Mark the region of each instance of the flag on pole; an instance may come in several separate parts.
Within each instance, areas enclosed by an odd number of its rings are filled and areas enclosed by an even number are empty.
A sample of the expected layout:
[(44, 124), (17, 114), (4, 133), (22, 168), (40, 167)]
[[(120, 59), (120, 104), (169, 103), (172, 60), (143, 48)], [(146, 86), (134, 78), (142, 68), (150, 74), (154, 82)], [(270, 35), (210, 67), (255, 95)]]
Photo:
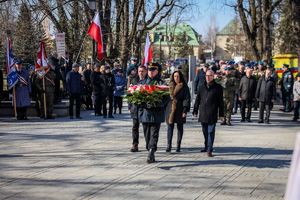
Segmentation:
[(40, 47), (38, 53), (37, 60), (35, 66), (37, 73), (40, 77), (44, 76), (45, 74), (49, 69), (48, 63), (47, 56), (45, 48), (45, 43), (41, 41), (40, 43)]
[(146, 37), (146, 41), (144, 53), (144, 58), (142, 62), (142, 65), (147, 67), (149, 62), (151, 62), (153, 58), (153, 50), (151, 46), (151, 42), (150, 40), (149, 33), (147, 33)]
[(12, 87), (14, 87), (18, 81), (19, 80), (14, 66), (15, 64), (14, 55), (13, 57), (12, 48), (11, 40), (8, 37), (7, 39), (6, 57), (7, 64), (6, 68), (7, 78), (7, 83), (9, 91)]
[(97, 42), (97, 46), (98, 54), (97, 56), (100, 61), (104, 58), (103, 42), (102, 35), (101, 24), (100, 22), (99, 13), (97, 13), (94, 18), (88, 30), (88, 34), (91, 38)]

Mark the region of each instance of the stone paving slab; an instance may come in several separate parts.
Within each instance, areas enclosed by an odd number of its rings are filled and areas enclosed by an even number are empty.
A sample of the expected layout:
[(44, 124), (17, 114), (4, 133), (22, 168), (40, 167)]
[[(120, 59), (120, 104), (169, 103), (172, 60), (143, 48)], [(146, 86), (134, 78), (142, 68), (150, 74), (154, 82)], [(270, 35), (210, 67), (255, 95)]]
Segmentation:
[[(211, 199), (216, 200), (255, 199), (283, 199), (286, 185), (296, 132), (300, 130), (300, 123), (291, 122), (292, 114), (273, 111), (270, 125), (262, 124), (257, 124), (257, 111), (253, 113), (253, 123), (240, 123), (239, 115), (233, 115), (233, 127), (217, 125), (214, 158), (209, 158), (199, 150), (203, 147), (203, 138), (200, 125), (194, 117), (189, 116), (184, 128), (184, 133), (181, 153), (166, 153), (166, 125), (162, 124), (156, 156), (157, 163), (151, 164), (146, 164), (147, 153), (142, 133), (140, 137), (140, 152), (132, 154), (129, 150), (131, 146), (131, 128), (132, 122), (127, 111), (124, 110), (122, 115), (116, 115), (114, 119), (104, 119), (100, 117), (95, 117), (92, 112), (84, 111), (82, 120), (71, 120), (67, 118), (60, 118), (45, 121), (34, 117), (28, 121), (16, 121), (11, 118), (0, 118), (0, 199), (28, 199), (32, 200), (41, 199), (120, 199), (124, 200), (139, 199)], [(173, 142), (174, 147), (176, 140), (176, 130)]]

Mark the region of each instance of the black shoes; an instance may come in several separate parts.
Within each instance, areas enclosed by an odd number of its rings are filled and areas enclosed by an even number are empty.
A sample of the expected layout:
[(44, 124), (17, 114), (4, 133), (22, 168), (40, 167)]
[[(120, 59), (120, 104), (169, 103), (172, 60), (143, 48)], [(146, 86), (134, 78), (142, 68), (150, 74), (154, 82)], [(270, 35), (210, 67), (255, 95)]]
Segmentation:
[(264, 121), (263, 120), (259, 120), (258, 123), (264, 123)]
[(171, 152), (171, 146), (168, 145), (166, 149), (166, 152)]
[(82, 117), (78, 116), (77, 115), (76, 119), (82, 119)]
[(154, 156), (155, 151), (152, 149), (150, 149), (147, 160), (147, 163), (150, 164), (155, 162), (155, 154)]
[(109, 115), (108, 118), (114, 118), (114, 116), (113, 115)]
[(179, 147), (177, 147), (176, 150), (176, 152), (181, 152), (181, 148)]
[(201, 152), (207, 152), (207, 149), (201, 149), (200, 153)]
[(138, 148), (138, 144), (134, 144), (130, 150), (132, 152), (138, 152), (139, 151)]

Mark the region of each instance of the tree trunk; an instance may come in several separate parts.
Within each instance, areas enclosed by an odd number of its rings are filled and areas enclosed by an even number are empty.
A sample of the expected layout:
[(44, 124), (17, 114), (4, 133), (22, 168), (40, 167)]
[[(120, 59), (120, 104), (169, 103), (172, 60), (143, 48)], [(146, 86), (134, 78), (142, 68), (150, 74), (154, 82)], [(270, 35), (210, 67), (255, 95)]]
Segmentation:
[[(111, 39), (112, 35), (111, 34), (111, 1), (113, 0), (105, 0), (104, 3), (104, 31), (105, 29), (103, 36), (104, 50), (106, 57), (107, 55), (107, 48), (108, 50), (111, 44), (112, 44)], [(110, 44), (109, 46), (109, 42), (110, 40)]]
[(271, 2), (268, 0), (264, 0), (263, 3), (263, 41), (263, 53), (262, 51), (263, 60), (267, 61), (267, 63), (270, 63), (272, 56), (272, 41), (270, 28), (271, 24), (271, 14), (269, 14), (273, 12), (270, 12), (271, 6)]
[(122, 33), (123, 33), (121, 39), (121, 50), (120, 54), (121, 58), (121, 63), (125, 71), (127, 68), (127, 62), (129, 54), (128, 44), (127, 39), (128, 41), (129, 29), (129, 0), (124, 0), (125, 2), (123, 9), (124, 9), (121, 19)]

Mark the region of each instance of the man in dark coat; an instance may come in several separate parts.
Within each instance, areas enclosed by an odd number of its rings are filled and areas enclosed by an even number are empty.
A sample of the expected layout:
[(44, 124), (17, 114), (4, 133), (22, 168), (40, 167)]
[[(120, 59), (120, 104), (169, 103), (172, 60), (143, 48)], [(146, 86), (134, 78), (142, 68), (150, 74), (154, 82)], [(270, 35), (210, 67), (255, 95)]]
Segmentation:
[[(254, 77), (252, 75), (253, 70), (252, 68), (248, 66), (246, 69), (246, 76), (243, 76), (240, 82), (239, 89), (239, 98), (241, 102), (241, 122), (245, 122), (245, 119), (249, 122), (251, 122), (251, 115), (252, 105), (254, 101), (255, 97), (256, 87), (256, 81)], [(245, 113), (246, 107), (248, 108), (247, 112), (247, 116), (245, 117)]]
[(196, 95), (198, 90), (205, 82), (205, 76), (206, 72), (209, 68), (209, 65), (207, 64), (203, 64), (203, 67), (199, 70), (198, 71), (197, 77), (196, 75), (194, 82), (196, 84), (194, 85), (195, 87), (194, 91)]
[(101, 79), (100, 64), (96, 63), (94, 67), (94, 71), (91, 74), (91, 82), (93, 90), (93, 94), (95, 98), (95, 108), (94, 106), (95, 112), (95, 116), (102, 116), (101, 109), (103, 103), (103, 99), (102, 92), (104, 84), (102, 77)]
[(81, 119), (80, 114), (81, 101), (82, 87), (81, 75), (79, 72), (79, 64), (75, 63), (72, 66), (72, 70), (69, 72), (68, 73), (66, 79), (67, 90), (69, 94), (70, 98), (70, 103), (69, 107), (70, 119), (73, 119), (73, 111), (74, 101), (76, 101), (76, 117), (77, 119)]
[(292, 104), (291, 106), (292, 101), (293, 87), (294, 79), (292, 73), (289, 69), (289, 65), (285, 64), (283, 64), (282, 69), (283, 67), (283, 72), (281, 81), (280, 82), (281, 89), (282, 95), (282, 100), (284, 108), (283, 109), (284, 112), (290, 112), (292, 109)]
[[(143, 126), (146, 143), (146, 147), (149, 151), (148, 157), (147, 159), (147, 163), (151, 163), (155, 162), (155, 158), (154, 153), (155, 153), (157, 149), (157, 145), (161, 123), (165, 121), (165, 109), (169, 100), (169, 96), (165, 96), (162, 100), (162, 104), (158, 107), (152, 108), (145, 107), (141, 110), (139, 110), (139, 115), (141, 123), (142, 121)], [(164, 81), (160, 78), (160, 73), (162, 69), (160, 65), (157, 63), (149, 63), (148, 68), (148, 77), (145, 82), (145, 84), (150, 85), (165, 85)]]
[(27, 120), (27, 107), (29, 107), (31, 103), (30, 97), (31, 89), (31, 82), (29, 76), (29, 74), (27, 70), (23, 68), (22, 62), (21, 60), (17, 60), (16, 63), (16, 70), (18, 77), (19, 80), (15, 87), (16, 91), (16, 100), (17, 116), (17, 120)]
[(107, 113), (105, 112), (107, 103), (107, 100), (109, 105), (108, 113), (108, 118), (114, 118), (113, 113), (113, 95), (115, 84), (115, 79), (113, 74), (112, 74), (109, 66), (105, 66), (105, 71), (102, 77), (104, 79), (105, 85), (105, 95), (103, 106), (103, 110), (104, 118), (106, 118), (107, 117)]
[(224, 110), (223, 93), (223, 89), (221, 85), (217, 84), (214, 80), (214, 73), (211, 69), (206, 72), (206, 80), (205, 84), (200, 87), (195, 101), (193, 113), (194, 116), (197, 116), (199, 110), (199, 117), (198, 121), (201, 122), (202, 127), (202, 131), (205, 139), (205, 148), (200, 152), (207, 152), (208, 157), (212, 157), (213, 146), (215, 135), (215, 130), (216, 124), (218, 120), (218, 115), (220, 118), (224, 118)]
[(93, 90), (91, 80), (91, 75), (92, 71), (91, 67), (91, 63), (87, 63), (86, 65), (86, 69), (83, 72), (83, 77), (85, 85), (86, 92), (85, 101), (86, 106), (88, 110), (92, 110), (93, 109), (92, 96), (92, 92)]
[(265, 73), (266, 74), (261, 76), (258, 82), (256, 90), (256, 98), (259, 103), (259, 119), (258, 123), (263, 123), (264, 121), (264, 111), (266, 108), (266, 113), (265, 122), (268, 123), (269, 123), (270, 111), (272, 109), (273, 103), (276, 97), (276, 83), (272, 77), (271, 76), (272, 72), (270, 68), (267, 68)]
[[(51, 69), (47, 69), (47, 71), (45, 75), (44, 76), (45, 87), (44, 89), (43, 81), (43, 77), (38, 75), (38, 73), (35, 82), (37, 90), (39, 95), (38, 94), (40, 104), (41, 118), (50, 119), (54, 119), (53, 112), (53, 106), (55, 99), (55, 84), (56, 76), (55, 72)], [(44, 96), (45, 94), (46, 104), (46, 115), (45, 117), (44, 106)], [(36, 69), (39, 70), (43, 70), (42, 68), (40, 69)]]
[[(133, 142), (132, 143), (132, 148), (129, 150), (132, 152), (138, 152), (139, 136), (139, 127), (140, 121), (138, 115), (139, 106), (129, 103), (128, 106), (128, 108), (131, 114), (131, 118), (133, 119), (132, 134), (132, 138)], [(139, 80), (136, 84), (137, 85), (141, 85), (145, 84), (147, 74), (147, 70), (145, 66), (139, 66), (138, 70), (138, 74)]]

